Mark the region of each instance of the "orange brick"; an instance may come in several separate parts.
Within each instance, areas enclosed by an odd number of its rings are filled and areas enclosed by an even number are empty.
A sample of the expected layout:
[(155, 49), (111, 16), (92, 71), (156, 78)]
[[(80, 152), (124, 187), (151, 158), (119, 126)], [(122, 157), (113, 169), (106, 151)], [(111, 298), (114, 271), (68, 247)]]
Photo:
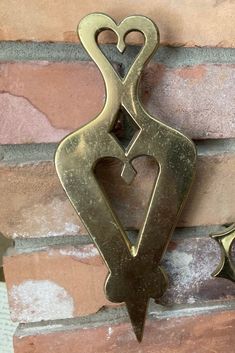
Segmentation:
[(4, 235), (12, 238), (34, 236), (32, 237), (62, 235), (66, 234), (75, 235), (81, 233), (85, 233), (84, 229), (75, 212), (71, 206), (65, 194), (62, 189), (53, 165), (51, 162), (41, 162), (43, 163), (9, 166), (4, 165), (0, 166), (2, 179), (0, 185), (2, 193), (0, 197), (4, 205), (4, 210), (1, 214), (2, 220), (5, 218), (2, 229)]
[[(104, 99), (104, 87), (101, 76), (94, 64), (84, 62), (76, 64), (74, 63), (65, 63), (32, 62), (30, 63), (16, 63), (0, 64), (2, 74), (0, 78), (0, 89), (2, 93), (0, 94), (1, 112), (3, 123), (0, 135), (0, 142), (3, 144), (55, 142), (60, 140), (66, 135), (92, 119), (101, 111)], [(12, 125), (16, 127), (12, 131)]]
[[(1, 74), (0, 79), (0, 112), (2, 124), (0, 134), (0, 144), (55, 142), (61, 140), (65, 135), (95, 118), (101, 110), (105, 99), (104, 87), (101, 75), (95, 65), (87, 62), (67, 63), (34, 62), (23, 63), (0, 63)], [(145, 71), (142, 81), (142, 97), (146, 109), (154, 116), (185, 133), (190, 137), (195, 139), (212, 138), (228, 138), (235, 137), (234, 112), (235, 108), (234, 93), (235, 65), (198, 65), (190, 67), (171, 68), (153, 63)]]
[[(173, 45), (234, 47), (235, 43), (235, 32), (233, 20), (235, 15), (235, 7), (232, 1), (202, 0), (195, 2), (194, 0), (180, 1), (174, 1), (152, 0), (147, 3), (143, 0), (136, 2), (123, 0), (117, 1), (110, 1), (100, 0), (98, 4), (92, 0), (88, 0), (84, 2), (59, 0), (52, 0), (48, 3), (31, 0), (30, 3), (26, 0), (21, 0), (20, 3), (16, 0), (2, 0), (0, 6), (0, 21), (1, 25), (0, 40), (23, 40), (46, 41), (77, 41), (76, 30), (77, 25), (81, 18), (92, 12), (102, 12), (108, 14), (118, 21), (129, 15), (140, 14), (148, 16), (154, 20), (160, 28), (162, 43)], [(136, 36), (132, 40), (132, 42), (137, 42)]]
[[(33, 322), (43, 320), (51, 320), (68, 318), (95, 313), (104, 306), (115, 305), (107, 301), (104, 292), (104, 284), (108, 271), (94, 245), (75, 247), (69, 245), (58, 248), (50, 248), (30, 253), (10, 254), (4, 258), (4, 270), (7, 284), (12, 320), (22, 322)], [(220, 278), (212, 279), (211, 274), (220, 262), (220, 250), (216, 243), (208, 237), (190, 238), (172, 240), (164, 257), (161, 265), (166, 269), (169, 279), (169, 287), (159, 302), (166, 305), (196, 303), (222, 300), (226, 303), (235, 296), (235, 289), (232, 282)]]
[(19, 329), (14, 338), (14, 343), (15, 353), (42, 353), (50, 351), (60, 353), (82, 353), (86, 352), (93, 353), (133, 353), (137, 352), (142, 353), (187, 353), (191, 352), (196, 353), (201, 353), (206, 351), (217, 353), (230, 353), (235, 345), (235, 337), (234, 333), (235, 319), (235, 310), (226, 312), (212, 313), (197, 315), (193, 314), (189, 317), (172, 317), (164, 319), (156, 319), (148, 320), (145, 329), (143, 341), (140, 345), (136, 340), (130, 324), (122, 321), (118, 323), (109, 322), (81, 325), (74, 324), (69, 327), (61, 325), (53, 330), (53, 326), (47, 327), (39, 327), (28, 329)]
[(6, 257), (4, 260), (4, 265), (7, 285), (9, 290), (9, 300), (11, 308), (11, 314), (14, 321), (26, 322), (52, 319), (60, 319), (85, 315), (96, 312), (104, 305), (108, 303), (104, 296), (103, 289), (103, 285), (107, 271), (93, 244), (79, 249), (67, 247), (59, 249), (49, 249), (45, 251)]

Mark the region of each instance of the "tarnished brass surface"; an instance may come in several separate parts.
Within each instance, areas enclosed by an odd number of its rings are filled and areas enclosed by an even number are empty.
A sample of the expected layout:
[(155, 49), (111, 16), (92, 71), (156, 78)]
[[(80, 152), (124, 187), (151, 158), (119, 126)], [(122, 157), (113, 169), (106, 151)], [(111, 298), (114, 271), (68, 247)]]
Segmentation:
[(3, 270), (3, 257), (5, 253), (8, 248), (9, 247), (13, 245), (13, 240), (5, 237), (1, 232), (0, 235), (0, 282), (4, 282), (5, 280)]
[[(93, 121), (66, 137), (60, 144), (56, 152), (55, 161), (57, 172), (61, 182), (72, 204), (79, 215), (100, 252), (109, 270), (109, 274), (105, 284), (105, 290), (108, 299), (114, 302), (125, 302), (137, 338), (141, 342), (149, 297), (156, 299), (163, 294), (167, 286), (167, 280), (165, 272), (159, 265), (177, 221), (181, 210), (190, 188), (194, 175), (196, 155), (194, 144), (180, 132), (164, 124), (147, 113), (141, 104), (138, 94), (139, 80), (144, 66), (155, 52), (159, 44), (159, 33), (157, 28), (151, 20), (142, 16), (131, 16), (126, 18), (118, 25), (109, 17), (103, 14), (95, 13), (87, 16), (79, 23), (78, 34), (82, 44), (99, 68), (103, 76), (106, 88), (106, 100), (102, 111)], [(139, 231), (136, 243), (131, 243), (127, 236), (126, 232), (97, 181), (94, 171), (97, 162), (104, 158), (111, 157), (120, 160), (123, 164), (121, 175), (125, 182), (130, 184), (137, 174), (131, 162), (139, 156), (150, 156), (156, 160), (159, 167), (159, 173), (154, 184), (142, 227)], [(141, 32), (144, 36), (144, 44), (125, 77), (121, 78), (99, 48), (97, 41), (98, 34), (105, 29), (112, 30), (117, 36), (117, 48), (122, 54), (126, 48), (125, 36), (133, 30)], [(125, 110), (134, 123), (137, 131), (129, 143), (124, 147), (112, 132), (121, 109)], [(89, 99), (93, 99), (91, 90)]]
[(212, 276), (225, 278), (235, 282), (235, 265), (232, 259), (231, 251), (233, 242), (235, 241), (235, 224), (234, 224), (229, 227), (223, 232), (216, 234), (211, 235), (211, 237), (217, 241), (220, 247), (221, 253), (221, 259), (220, 263), (217, 268), (212, 274)]

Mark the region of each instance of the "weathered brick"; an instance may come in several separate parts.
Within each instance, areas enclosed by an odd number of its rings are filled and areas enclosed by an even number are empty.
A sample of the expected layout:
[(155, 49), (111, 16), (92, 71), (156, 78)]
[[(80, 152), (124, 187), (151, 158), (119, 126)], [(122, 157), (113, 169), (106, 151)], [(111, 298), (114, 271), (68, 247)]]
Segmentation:
[(235, 95), (235, 88), (233, 83), (235, 79), (235, 65), (199, 65), (191, 67), (185, 67), (172, 69), (161, 65), (153, 64), (148, 67), (143, 76), (143, 101), (148, 111), (154, 116), (158, 117), (171, 126), (181, 131), (193, 139), (235, 137), (235, 120), (234, 116), (235, 100), (231, 97)]
[[(107, 272), (105, 267), (94, 246), (89, 245), (80, 249), (71, 248), (49, 249), (46, 251), (11, 256), (4, 258), (4, 270), (9, 293), (9, 300), (11, 308), (12, 319), (15, 321), (27, 322), (51, 319), (61, 319), (90, 314), (97, 311), (104, 305), (108, 303), (103, 294), (103, 285)], [(16, 273), (13, 275), (12, 269)]]
[[(75, 212), (63, 190), (57, 177), (53, 162), (43, 162), (15, 165), (0, 164), (0, 202), (3, 206), (0, 215), (1, 232), (7, 237), (41, 237), (63, 235), (71, 235), (86, 234), (84, 227)], [(196, 179), (180, 219), (178, 226), (191, 226), (234, 223), (235, 163), (235, 153), (219, 153), (211, 151), (211, 154), (202, 155), (198, 158)], [(142, 157), (138, 163), (138, 173), (133, 183), (129, 186), (120, 181), (120, 167), (118, 163), (104, 164), (99, 177), (105, 187), (111, 203), (118, 216), (126, 229), (140, 229), (155, 173), (155, 166), (148, 160)]]
[(104, 99), (104, 87), (101, 76), (94, 64), (84, 62), (76, 64), (74, 63), (67, 63), (31, 62), (29, 63), (4, 63), (0, 64), (1, 75), (0, 78), (0, 111), (2, 124), (0, 136), (0, 140), (1, 144), (5, 144), (54, 142), (62, 139), (65, 135), (91, 120), (98, 114), (102, 107)]
[[(0, 21), (1, 25), (0, 40), (24, 40), (47, 41), (76, 41), (77, 37), (75, 32), (78, 23), (82, 17), (92, 12), (103, 12), (108, 14), (118, 21), (129, 15), (136, 14), (140, 14), (148, 16), (154, 20), (160, 28), (162, 43), (171, 45), (204, 46), (221, 46), (226, 47), (235, 46), (235, 32), (233, 20), (235, 13), (235, 7), (233, 1), (207, 0), (205, 1), (201, 0), (196, 2), (192, 0), (176, 1), (169, 1), (157, 0), (148, 2), (148, 6), (146, 6), (146, 1), (142, 0), (137, 2), (120, 0), (120, 2), (100, 0), (98, 5), (91, 0), (82, 3), (76, 1), (68, 2), (64, 0), (52, 0), (48, 3), (39, 2), (35, 0), (31, 0), (30, 3), (26, 0), (21, 0), (20, 5), (17, 0), (2, 0), (0, 6)], [(138, 38), (134, 37), (130, 40), (136, 42)]]
[[(27, 63), (0, 63), (0, 118), (1, 122), (0, 143), (5, 144), (54, 142), (58, 141), (67, 134), (95, 118), (102, 108), (105, 96), (102, 78), (94, 64), (88, 62), (66, 63), (33, 62)], [(217, 65), (209, 64), (178, 68), (169, 68), (163, 65), (152, 63), (144, 73), (142, 83), (142, 94), (145, 107), (152, 115), (173, 126), (195, 139), (212, 138), (226, 138), (235, 137), (235, 122), (234, 117), (235, 103), (234, 99), (235, 91), (234, 85), (235, 73), (235, 65)]]
[(53, 329), (53, 326), (43, 328), (19, 329), (14, 338), (14, 343), (15, 353), (42, 353), (51, 351), (59, 353), (82, 353), (86, 352), (93, 353), (133, 353), (137, 352), (142, 353), (187, 353), (191, 352), (196, 353), (208, 352), (221, 353), (231, 353), (231, 349), (235, 346), (235, 337), (234, 333), (235, 317), (235, 310), (197, 315), (177, 317), (171, 317), (163, 319), (156, 319), (148, 320), (146, 324), (143, 340), (141, 344), (137, 342), (129, 322), (109, 322), (84, 325), (58, 326)]
[(56, 175), (54, 165), (50, 162), (43, 162), (43, 163), (9, 166), (1, 165), (1, 180), (0, 187), (2, 193), (0, 197), (4, 205), (1, 215), (1, 230), (4, 235), (10, 237), (26, 237), (31, 236), (35, 237), (61, 235), (67, 234), (74, 235), (79, 234), (80, 230), (84, 235), (85, 231), (75, 212), (71, 206), (61, 187), (58, 177)]
[[(66, 246), (58, 248), (51, 247), (44, 250), (31, 253), (12, 254), (4, 258), (4, 270), (7, 284), (11, 313), (13, 321), (28, 322), (68, 318), (95, 313), (104, 306), (115, 305), (106, 300), (103, 288), (108, 271), (94, 245), (87, 245), (79, 247)], [(163, 297), (159, 299), (159, 303), (167, 305), (178, 304), (188, 304), (221, 300), (225, 302), (235, 297), (235, 289), (232, 282), (224, 279), (212, 278), (211, 274), (216, 268), (220, 261), (220, 250), (217, 244), (209, 237), (189, 238), (183, 239), (172, 239), (161, 265), (166, 269), (169, 279), (169, 287)]]

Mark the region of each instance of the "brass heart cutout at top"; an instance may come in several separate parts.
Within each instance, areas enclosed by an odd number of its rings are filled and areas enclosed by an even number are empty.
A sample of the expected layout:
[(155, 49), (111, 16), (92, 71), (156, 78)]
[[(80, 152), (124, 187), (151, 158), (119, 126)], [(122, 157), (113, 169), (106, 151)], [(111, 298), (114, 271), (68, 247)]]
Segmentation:
[[(158, 29), (152, 21), (143, 16), (131, 16), (125, 19), (118, 25), (109, 17), (103, 14), (92, 14), (85, 17), (79, 24), (78, 31), (81, 42), (102, 73), (106, 88), (106, 100), (102, 112), (91, 122), (68, 136), (60, 143), (55, 156), (56, 169), (61, 182), (72, 204), (84, 223), (106, 264), (109, 270), (109, 274), (105, 284), (106, 297), (115, 302), (125, 302), (137, 339), (142, 340), (145, 317), (149, 298), (157, 299), (163, 294), (167, 285), (166, 275), (159, 265), (174, 229), (191, 186), (195, 171), (196, 153), (194, 145), (186, 136), (149, 115), (142, 106), (138, 94), (138, 86), (143, 68), (159, 46), (159, 36)], [(153, 159), (159, 166), (159, 172), (150, 195), (147, 212), (139, 233), (138, 241), (133, 247), (126, 240), (125, 230), (118, 220), (102, 190), (95, 176), (94, 170), (98, 161), (104, 158), (114, 158), (124, 164), (120, 175), (127, 183), (131, 183), (135, 175), (135, 171), (132, 164), (135, 159), (141, 156), (147, 156)], [(97, 43), (97, 36), (103, 29), (110, 29), (115, 32), (118, 38), (117, 47), (122, 53), (126, 46), (124, 37), (132, 30), (140, 31), (145, 37), (144, 44), (124, 79), (120, 78), (100, 49)], [(113, 133), (113, 129), (119, 110), (123, 108), (132, 119), (138, 131), (125, 147)]]
[[(126, 46), (125, 39), (128, 34), (134, 31), (142, 33), (144, 37), (144, 44), (131, 66), (131, 68), (123, 80), (127, 79), (128, 74), (140, 66), (140, 59), (142, 60), (145, 55), (146, 61), (141, 64), (142, 67), (150, 57), (152, 53), (157, 47), (159, 43), (159, 33), (157, 27), (147, 18), (143, 16), (131, 16), (126, 18), (118, 25), (109, 17), (105, 15), (97, 13), (98, 14), (91, 14), (82, 19), (78, 27), (78, 35), (83, 45), (89, 54), (99, 67), (105, 79), (104, 72), (102, 72), (103, 64), (105, 61), (106, 70), (112, 67), (111, 72), (109, 69), (109, 74), (114, 71), (111, 63), (107, 59), (97, 44), (98, 35), (105, 30), (110, 30), (116, 34), (117, 38), (117, 42), (116, 47), (120, 53), (124, 53)], [(94, 25), (94, 16), (96, 16), (96, 22)], [(138, 80), (138, 73), (135, 79)], [(135, 78), (131, 75), (132, 80)], [(97, 59), (98, 58), (100, 59), (100, 63)], [(102, 67), (100, 67), (101, 62)]]
[[(128, 42), (128, 37), (134, 34), (139, 36), (139, 42), (138, 46), (132, 46), (126, 45), (125, 49), (121, 53), (117, 47), (117, 37), (115, 33), (110, 30), (106, 30), (99, 33), (97, 40), (100, 49), (106, 58), (114, 68), (121, 79), (124, 79), (126, 75), (140, 51), (143, 46), (144, 42), (144, 37), (142, 33), (136, 31), (130, 32), (125, 36), (125, 42)], [(110, 40), (110, 35), (112, 39), (112, 44), (108, 45), (103, 45), (104, 42)]]

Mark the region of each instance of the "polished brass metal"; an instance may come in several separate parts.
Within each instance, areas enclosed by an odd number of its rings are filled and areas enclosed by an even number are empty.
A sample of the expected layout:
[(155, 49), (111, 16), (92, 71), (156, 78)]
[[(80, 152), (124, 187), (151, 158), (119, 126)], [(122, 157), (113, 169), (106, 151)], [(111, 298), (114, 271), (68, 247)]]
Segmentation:
[(8, 248), (9, 247), (13, 245), (13, 240), (6, 237), (1, 233), (0, 234), (0, 282), (4, 282), (5, 281), (3, 269), (3, 257), (5, 253)]
[(233, 224), (224, 231), (216, 234), (211, 235), (211, 237), (217, 241), (220, 247), (221, 253), (221, 259), (220, 263), (217, 268), (212, 274), (212, 276), (217, 277), (222, 277), (230, 280), (234, 282), (235, 282), (235, 264), (232, 258), (231, 249), (232, 251), (232, 245), (235, 240), (235, 224)]
[[(159, 44), (159, 33), (157, 28), (151, 20), (143, 16), (131, 16), (124, 19), (120, 24), (116, 24), (111, 18), (103, 14), (95, 13), (87, 16), (79, 23), (78, 34), (82, 44), (90, 56), (98, 66), (103, 76), (106, 89), (106, 100), (102, 111), (94, 120), (68, 136), (61, 142), (56, 152), (55, 161), (56, 169), (61, 182), (72, 204), (84, 223), (106, 264), (110, 271), (105, 284), (105, 290), (108, 299), (116, 303), (125, 302), (137, 339), (141, 342), (149, 297), (156, 299), (163, 294), (167, 286), (167, 278), (165, 272), (159, 265), (169, 241), (189, 191), (194, 175), (196, 155), (194, 144), (181, 133), (161, 122), (147, 113), (141, 103), (139, 96), (139, 81), (144, 66), (155, 52)], [(130, 242), (122, 225), (97, 181), (94, 171), (97, 162), (106, 157), (112, 157), (120, 160), (123, 164), (121, 175), (125, 182), (129, 184), (135, 179), (136, 172), (131, 162), (140, 156), (149, 156), (155, 159), (159, 166), (159, 173), (156, 179), (145, 215), (145, 219), (139, 232), (137, 241), (134, 245)], [(125, 77), (121, 78), (98, 46), (97, 39), (99, 33), (107, 29), (112, 30), (117, 36), (117, 48), (122, 54), (126, 48), (125, 37), (131, 31), (141, 32), (144, 36), (144, 44)], [(124, 109), (133, 120), (138, 128), (133, 138), (126, 147), (120, 144), (113, 134), (113, 128), (121, 108)]]

